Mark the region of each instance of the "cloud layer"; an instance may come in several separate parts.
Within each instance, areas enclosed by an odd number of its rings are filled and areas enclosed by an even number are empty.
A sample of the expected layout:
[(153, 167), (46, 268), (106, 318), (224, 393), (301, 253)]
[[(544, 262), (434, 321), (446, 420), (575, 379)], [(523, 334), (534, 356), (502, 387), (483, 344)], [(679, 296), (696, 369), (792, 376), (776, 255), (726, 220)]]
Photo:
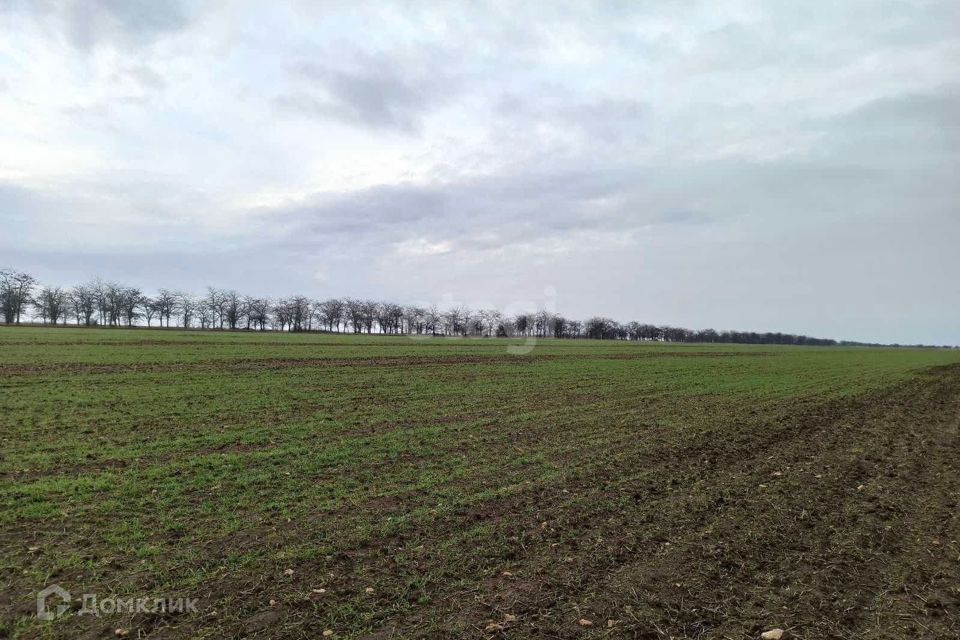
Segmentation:
[(458, 6), (375, 3), (199, 4), (102, 2), (0, 3), (0, 213), (0, 264), (33, 271), (44, 280), (66, 284), (100, 273), (151, 288), (225, 286), (257, 293), (378, 296), (399, 300), (532, 307), (549, 302), (571, 316), (596, 314), (698, 327), (768, 329), (864, 340), (960, 343), (960, 186), (960, 10), (954, 2), (749, 3), (480, 3)]

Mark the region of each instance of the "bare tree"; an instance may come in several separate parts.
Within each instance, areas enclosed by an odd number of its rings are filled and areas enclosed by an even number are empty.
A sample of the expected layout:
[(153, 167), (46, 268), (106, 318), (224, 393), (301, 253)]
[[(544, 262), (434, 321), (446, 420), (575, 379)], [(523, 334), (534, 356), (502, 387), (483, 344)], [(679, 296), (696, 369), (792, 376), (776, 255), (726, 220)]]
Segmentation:
[(160, 289), (154, 300), (157, 310), (158, 318), (162, 327), (164, 319), (166, 321), (166, 325), (169, 329), (171, 318), (174, 314), (177, 308), (178, 302), (178, 294), (166, 289)]
[(453, 335), (466, 336), (468, 331), (468, 323), (472, 314), (469, 309), (465, 307), (454, 306), (446, 311), (443, 315), (444, 331), (445, 335)]
[(8, 269), (0, 270), (0, 307), (2, 307), (4, 322), (8, 324), (20, 323), (22, 312), (31, 301), (31, 294), (33, 289), (37, 284), (37, 280), (29, 274)]
[(213, 309), (203, 301), (196, 306), (195, 316), (201, 328), (204, 329), (212, 328)]
[(534, 317), (534, 329), (536, 337), (545, 337), (549, 335), (550, 331), (551, 314), (545, 310), (541, 309), (536, 314)]
[(140, 309), (142, 309), (144, 302), (144, 296), (138, 288), (128, 287), (120, 288), (119, 297), (119, 304), (122, 315), (128, 327), (132, 327), (137, 320), (141, 317)]
[(352, 298), (348, 298), (344, 300), (347, 317), (354, 333), (360, 333), (364, 325), (364, 317), (363, 302)]
[(379, 305), (377, 301), (372, 300), (368, 300), (362, 301), (360, 305), (362, 325), (365, 330), (368, 334), (372, 333), (373, 327), (376, 320), (376, 316)]
[(442, 331), (443, 315), (435, 304), (430, 306), (426, 311), (424, 316), (425, 328), (425, 332), (427, 332), (434, 336), (438, 335)]
[(243, 309), (242, 299), (239, 293), (234, 290), (230, 290), (222, 293), (223, 308), (223, 314), (225, 317), (227, 325), (231, 330), (236, 329), (239, 322), (240, 322)]
[(517, 336), (526, 337), (528, 335), (533, 323), (531, 314), (525, 313), (520, 313), (515, 318), (513, 322)]
[(38, 314), (44, 323), (48, 321), (55, 326), (62, 319), (66, 323), (66, 315), (68, 300), (67, 294), (59, 287), (49, 287), (45, 286), (41, 290), (33, 302)]
[(98, 324), (103, 325), (108, 322), (108, 309), (107, 286), (99, 276), (86, 285), (92, 296), (98, 317)]
[(206, 304), (212, 315), (212, 326), (218, 326), (222, 329), (225, 321), (224, 317), (225, 301), (225, 297), (223, 291), (208, 286), (206, 296), (200, 304)]
[(143, 296), (142, 300), (143, 316), (147, 323), (148, 329), (151, 325), (152, 319), (158, 315), (158, 305), (155, 300), (147, 296)]
[(612, 339), (616, 337), (618, 326), (616, 322), (608, 318), (595, 317), (588, 320), (585, 325), (585, 330), (587, 338), (600, 339)]
[(268, 299), (248, 297), (245, 300), (248, 328), (251, 326), (261, 330), (265, 330), (270, 319), (271, 303)]
[(502, 320), (502, 316), (501, 312), (495, 309), (488, 309), (478, 313), (483, 323), (483, 330), (482, 335), (489, 337), (498, 334), (498, 329)]
[(181, 326), (185, 328), (190, 327), (199, 304), (190, 293), (180, 292), (175, 294), (175, 302), (174, 311), (180, 314), (181, 322)]
[(69, 294), (69, 301), (78, 325), (82, 323), (87, 326), (91, 326), (93, 316), (97, 309), (97, 305), (94, 292), (86, 285), (78, 285), (71, 290)]
[(583, 327), (583, 322), (576, 320), (568, 321), (568, 337), (574, 338), (578, 338), (582, 337)]
[(406, 323), (408, 333), (412, 334), (421, 335), (427, 331), (426, 326), (427, 312), (424, 308), (415, 306), (408, 306), (404, 308), (404, 320)]
[(119, 326), (123, 312), (124, 300), (124, 288), (118, 284), (113, 282), (109, 282), (104, 285), (103, 290), (104, 309), (108, 322), (109, 326)]
[(290, 331), (297, 331), (297, 332), (310, 329), (309, 323), (312, 315), (309, 300), (304, 296), (299, 295), (291, 297), (288, 302)]
[(393, 303), (388, 303), (385, 305), (387, 312), (387, 316), (390, 328), (392, 333), (405, 333), (403, 322), (405, 315), (405, 310), (401, 305)]
[(402, 328), (401, 324), (403, 316), (403, 309), (400, 305), (386, 302), (376, 305), (374, 313), (376, 321), (381, 333), (389, 334), (400, 333)]
[(551, 329), (554, 338), (563, 338), (567, 337), (566, 333), (568, 326), (568, 320), (559, 314), (553, 314), (551, 320)]
[(345, 309), (345, 304), (343, 300), (332, 298), (315, 304), (315, 308), (319, 319), (328, 331), (340, 331), (340, 324), (344, 317)]

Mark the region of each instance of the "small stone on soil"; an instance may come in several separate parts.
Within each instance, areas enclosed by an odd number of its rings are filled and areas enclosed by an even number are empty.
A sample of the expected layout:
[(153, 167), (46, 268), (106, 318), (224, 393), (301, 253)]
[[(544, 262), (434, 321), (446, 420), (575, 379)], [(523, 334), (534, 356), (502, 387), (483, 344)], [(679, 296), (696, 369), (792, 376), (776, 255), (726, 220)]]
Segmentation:
[(774, 628), (763, 633), (760, 636), (762, 640), (781, 640), (784, 636), (785, 633), (783, 629), (778, 628)]

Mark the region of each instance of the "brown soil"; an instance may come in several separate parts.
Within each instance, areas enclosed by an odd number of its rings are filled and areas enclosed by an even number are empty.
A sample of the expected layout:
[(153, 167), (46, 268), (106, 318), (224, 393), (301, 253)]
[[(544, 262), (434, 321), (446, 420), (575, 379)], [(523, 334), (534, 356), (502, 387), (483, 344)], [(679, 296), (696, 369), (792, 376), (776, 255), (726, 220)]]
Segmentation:
[[(544, 354), (508, 355), (504, 354), (474, 355), (459, 354), (447, 356), (405, 356), (338, 358), (234, 358), (200, 362), (99, 364), (58, 362), (44, 364), (0, 363), (0, 377), (29, 376), (56, 374), (112, 374), (137, 372), (146, 373), (180, 371), (217, 372), (282, 369), (287, 368), (365, 367), (411, 367), (474, 364), (526, 363), (559, 359), (567, 356)], [(619, 353), (600, 355), (592, 355), (586, 360), (632, 360), (650, 358), (688, 358), (763, 357), (771, 355), (765, 352), (678, 351), (674, 352), (652, 351), (641, 353)]]
[[(666, 428), (650, 428), (616, 448), (582, 450), (561, 483), (533, 483), (512, 495), (450, 510), (408, 534), (377, 537), (364, 546), (317, 559), (316, 566), (299, 566), (291, 580), (306, 593), (323, 577), (328, 594), (265, 605), (275, 594), (269, 576), (235, 575), (205, 587), (203, 601), (227, 603), (226, 618), (193, 617), (133, 620), (138, 632), (156, 638), (208, 637), (317, 638), (327, 628), (337, 628), (337, 637), (400, 638), (757, 638), (765, 629), (784, 628), (789, 639), (960, 638), (960, 365), (934, 369), (908, 382), (874, 393), (818, 404), (783, 404), (774, 411), (723, 413), (679, 437)], [(264, 528), (251, 525), (249, 538), (212, 541), (203, 549), (213, 562), (241, 546), (254, 545), (270, 554), (292, 540), (313, 539), (310, 521)], [(378, 496), (358, 508), (388, 515), (423, 506), (416, 495)], [(467, 541), (458, 536), (482, 523), (489, 526), (483, 540)], [(359, 611), (366, 623), (360, 627), (337, 627), (337, 622)], [(377, 584), (376, 593), (357, 599), (366, 584)]]

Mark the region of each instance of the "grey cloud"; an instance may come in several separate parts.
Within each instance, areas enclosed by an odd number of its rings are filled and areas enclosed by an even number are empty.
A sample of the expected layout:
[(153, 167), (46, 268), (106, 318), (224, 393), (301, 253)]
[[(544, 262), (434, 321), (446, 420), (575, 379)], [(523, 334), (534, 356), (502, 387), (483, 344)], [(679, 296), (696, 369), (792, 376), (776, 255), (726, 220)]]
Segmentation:
[(697, 225), (708, 224), (714, 221), (713, 217), (702, 212), (688, 209), (673, 209), (666, 212), (659, 218), (659, 222), (666, 224), (683, 225)]
[(960, 111), (960, 85), (940, 87), (936, 92), (902, 94), (871, 101), (851, 111), (826, 120), (827, 126), (835, 129), (838, 135), (861, 139), (871, 137), (906, 143), (911, 147), (925, 146), (930, 143), (942, 142), (950, 152), (955, 151), (960, 140), (960, 119), (957, 115)]
[(700, 34), (687, 56), (690, 68), (702, 71), (748, 72), (759, 71), (775, 74), (787, 67), (791, 73), (813, 70), (823, 72), (860, 60), (871, 52), (901, 49), (907, 51), (919, 46), (928, 46), (955, 39), (960, 12), (955, 4), (906, 0), (889, 0), (879, 3), (873, 0), (851, 0), (841, 3), (798, 3), (791, 0), (778, 0), (758, 5), (750, 18), (738, 18), (734, 15), (723, 25)]
[(378, 233), (401, 226), (443, 219), (447, 214), (448, 194), (441, 190), (410, 185), (391, 185), (370, 188), (357, 193), (333, 195), (319, 194), (302, 203), (278, 209), (261, 210), (260, 214), (264, 224), (292, 224), (293, 236), (300, 236), (304, 233), (317, 236), (362, 235), (366, 232)]
[[(658, 233), (657, 227), (727, 229), (750, 220), (758, 238), (811, 224), (830, 224), (840, 216), (865, 224), (902, 215), (914, 203), (923, 201), (927, 210), (912, 213), (916, 220), (933, 220), (947, 214), (952, 198), (938, 191), (940, 201), (933, 201), (925, 183), (902, 175), (910, 163), (928, 167), (939, 145), (929, 143), (943, 132), (944, 118), (949, 119), (955, 99), (952, 89), (938, 95), (908, 96), (869, 104), (853, 112), (816, 122), (820, 140), (807, 151), (764, 161), (733, 157), (669, 167), (643, 164), (620, 158), (576, 159), (527, 165), (509, 173), (434, 184), (379, 187), (334, 197), (318, 196), (306, 204), (265, 211), (263, 220), (283, 222), (290, 230), (290, 241), (306, 245), (350, 238), (383, 247), (412, 238), (451, 242), (461, 250), (496, 250), (584, 233)], [(951, 155), (933, 178), (956, 167), (955, 147), (946, 146)], [(886, 154), (867, 144), (879, 135)], [(886, 126), (888, 117), (911, 126)]]
[[(37, 192), (8, 182), (0, 182), (0, 220), (6, 225), (11, 225), (17, 220), (26, 220), (47, 206), (47, 199)], [(9, 237), (6, 233), (2, 235)]]
[(72, 43), (79, 48), (87, 49), (104, 42), (115, 42), (138, 45), (147, 43), (165, 34), (178, 31), (187, 25), (187, 18), (179, 1), (175, 0), (97, 0), (93, 2), (74, 2), (67, 12), (67, 33)]
[(348, 124), (377, 129), (389, 129), (407, 133), (419, 131), (424, 113), (450, 97), (457, 83), (452, 79), (445, 77), (435, 69), (408, 71), (402, 64), (383, 55), (373, 56), (357, 55), (351, 69), (334, 68), (313, 62), (304, 62), (297, 67), (296, 74), (300, 80), (293, 91), (277, 96), (274, 101), (280, 108), (316, 117), (334, 119)]
[[(807, 179), (810, 187), (802, 195), (804, 200), (834, 198), (832, 209), (837, 215), (852, 215), (856, 211), (882, 210), (891, 215), (914, 215), (941, 214), (953, 207), (960, 192), (955, 177), (960, 170), (960, 123), (955, 114), (960, 113), (960, 91), (957, 86), (946, 86), (930, 92), (898, 95), (869, 102), (855, 109), (837, 116), (806, 123), (809, 128), (819, 134), (818, 144), (808, 155), (796, 161), (796, 175)], [(780, 177), (781, 185), (791, 179), (790, 174)]]
[(123, 69), (117, 72), (114, 77), (118, 80), (123, 80), (130, 79), (140, 87), (145, 90), (161, 90), (165, 88), (167, 83), (163, 76), (150, 66), (145, 64), (137, 64)]
[(160, 245), (184, 248), (236, 245), (237, 236), (228, 230), (220, 231), (215, 238), (198, 221), (197, 213), (209, 210), (212, 204), (206, 192), (164, 181), (145, 178), (131, 180), (118, 175), (107, 181), (54, 181), (41, 185), (23, 186), (0, 180), (0, 228), (17, 229), (17, 234), (0, 234), (0, 249), (41, 252), (83, 245), (89, 252), (116, 253), (120, 247), (138, 247)]
[(134, 48), (149, 44), (158, 37), (184, 29), (188, 24), (188, 18), (179, 0), (75, 0), (63, 2), (50, 2), (23, 0), (9, 0), (0, 4), (0, 9), (32, 15), (36, 20), (59, 29), (71, 44), (80, 50), (89, 50), (101, 44), (111, 44)]
[(541, 124), (548, 124), (562, 129), (579, 131), (590, 140), (596, 142), (615, 143), (625, 139), (634, 142), (642, 138), (652, 114), (650, 106), (638, 100), (615, 98), (604, 96), (583, 96), (561, 87), (534, 87), (522, 95), (515, 92), (502, 95), (496, 104), (495, 111), (499, 116), (515, 123), (516, 127), (529, 127)]
[(503, 250), (520, 244), (529, 245), (582, 232), (607, 232), (622, 233), (663, 224), (678, 225), (703, 224), (711, 220), (708, 215), (682, 208), (685, 196), (669, 193), (651, 198), (640, 186), (648, 183), (640, 168), (610, 164), (591, 172), (589, 167), (542, 170), (530, 166), (524, 172), (444, 183), (377, 187), (334, 197), (318, 195), (302, 203), (260, 211), (261, 225), (281, 225), (288, 230), (284, 242), (297, 247), (323, 246), (344, 248), (344, 242), (365, 242), (383, 247), (414, 238), (448, 241), (460, 249)]

